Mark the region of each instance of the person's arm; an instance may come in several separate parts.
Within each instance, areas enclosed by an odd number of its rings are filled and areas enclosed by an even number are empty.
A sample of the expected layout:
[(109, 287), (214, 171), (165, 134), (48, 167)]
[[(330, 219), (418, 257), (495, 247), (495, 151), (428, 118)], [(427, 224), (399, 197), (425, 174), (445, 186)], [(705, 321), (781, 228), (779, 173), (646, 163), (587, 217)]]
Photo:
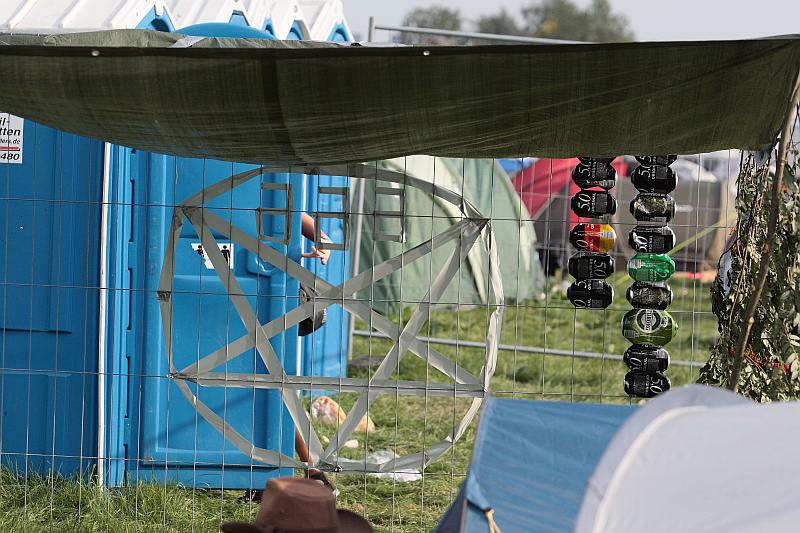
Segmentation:
[[(315, 237), (315, 224), (314, 219), (309, 215), (303, 212), (302, 217), (302, 235), (313, 242)], [(330, 255), (330, 250), (318, 250), (316, 247), (312, 246), (311, 251), (302, 254), (302, 257), (313, 258), (319, 258), (324, 266), (327, 262)], [(322, 231), (320, 235), (323, 242), (332, 242)]]

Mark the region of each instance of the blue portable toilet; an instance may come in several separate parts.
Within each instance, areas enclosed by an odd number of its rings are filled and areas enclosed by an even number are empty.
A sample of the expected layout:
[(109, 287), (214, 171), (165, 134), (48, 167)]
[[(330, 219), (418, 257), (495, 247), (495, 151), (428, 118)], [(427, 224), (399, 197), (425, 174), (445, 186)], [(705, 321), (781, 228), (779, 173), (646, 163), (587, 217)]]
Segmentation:
[[(206, 422), (170, 381), (156, 291), (173, 206), (211, 183), (253, 167), (229, 162), (186, 159), (142, 152), (78, 137), (25, 121), (23, 163), (3, 162), (0, 146), (2, 240), (7, 258), (0, 269), (3, 301), (0, 394), (2, 414), (0, 463), (70, 474), (96, 467), (104, 484), (117, 485), (137, 480), (166, 479), (196, 486), (235, 488), (260, 487), (269, 476), (290, 474), (291, 470), (267, 466), (249, 459)], [(177, 249), (175, 330), (182, 332), (174, 341), (180, 357), (197, 358), (245, 332), (219, 280), (195, 247), (200, 241), (188, 223)], [(209, 3), (196, 10), (186, 1), (167, 5), (160, 2), (125, 27), (208, 35), (209, 24), (238, 37), (349, 40), (349, 31), (338, 9), (321, 10), (327, 18), (304, 19), (301, 12), (270, 19), (262, 1), (243, 6), (222, 0), (211, 3), (241, 7), (215, 19), (208, 19)], [(274, 390), (200, 389), (195, 393), (258, 446), (294, 455), (294, 425)], [(347, 178), (288, 174), (266, 174), (215, 200), (212, 209), (232, 223), (253, 230), (255, 208), (281, 204), (280, 191), (261, 188), (261, 183), (292, 183), (293, 203), (313, 214), (342, 202), (335, 195), (318, 193), (318, 185), (346, 186)], [(344, 376), (347, 332), (341, 309), (329, 307), (327, 324), (312, 337), (300, 338), (291, 330), (271, 340), (287, 372)], [(296, 306), (299, 283), (234, 244), (230, 247), (232, 265), (262, 323)], [(5, 23), (9, 31), (38, 30), (66, 20), (82, 22), (75, 30), (97, 30), (114, 18), (106, 10), (138, 15), (134, 0), (95, 4), (88, 2), (71, 5), (62, 17), (34, 8)], [(303, 264), (332, 283), (343, 283), (349, 260), (344, 252), (334, 252), (327, 266), (305, 259)], [(311, 245), (300, 238), (300, 210), (290, 216), (294, 231), (289, 242), (272, 245), (295, 260)], [(228, 362), (227, 371), (249, 373), (265, 371), (255, 353)], [(323, 219), (322, 229), (338, 243), (343, 233), (337, 219)], [(196, 24), (194, 29), (176, 28), (175, 19)], [(267, 231), (279, 234), (285, 230), (277, 220)], [(14, 233), (18, 217), (22, 229)]]
[(82, 472), (94, 464), (97, 446), (98, 408), (100, 286), (103, 143), (51, 129), (7, 114), (0, 114), (3, 134), (0, 155), (0, 291), (0, 462), (24, 473), (30, 471)]
[[(169, 372), (161, 332), (161, 315), (155, 296), (160, 273), (173, 206), (211, 184), (256, 166), (217, 161), (186, 159), (121, 149), (114, 152), (122, 178), (118, 186), (120, 192), (130, 188), (130, 216), (136, 221), (129, 233), (127, 220), (118, 226), (123, 242), (137, 242), (137, 232), (144, 237), (127, 256), (131, 301), (120, 306), (131, 314), (115, 324), (120, 332), (123, 325), (135, 333), (126, 340), (126, 351), (139, 357), (120, 359), (114, 373), (122, 378), (116, 388), (130, 391), (128, 398), (110, 418), (120, 426), (109, 439), (108, 484), (115, 485), (132, 479), (169, 479), (196, 486), (235, 488), (261, 487), (269, 476), (291, 475), (291, 471), (255, 462), (233, 446), (201, 416), (166, 377)], [(176, 248), (176, 269), (173, 290), (173, 332), (173, 352), (185, 367), (246, 333), (221, 281), (201, 252), (198, 234), (187, 223)], [(320, 194), (320, 186), (347, 186), (347, 178), (266, 173), (215, 199), (211, 206), (215, 214), (250, 233), (257, 234), (255, 209), (300, 206), (312, 212), (345, 209), (340, 195)], [(203, 389), (192, 385), (193, 393), (254, 445), (294, 456), (294, 424), (277, 391), (256, 389)], [(342, 310), (336, 306), (329, 308), (326, 325), (309, 338), (299, 339), (295, 326), (270, 340), (287, 373), (343, 377), (346, 369), (347, 333)], [(230, 241), (231, 268), (248, 296), (261, 324), (279, 317), (298, 304), (299, 282)], [(287, 243), (271, 245), (298, 263), (307, 246), (300, 233), (302, 210), (291, 212), (290, 232), (276, 219), (267, 231), (273, 237), (288, 236)], [(201, 24), (177, 30), (186, 35), (272, 38), (268, 32), (235, 24)], [(339, 252), (324, 267), (306, 259), (306, 267), (335, 284), (343, 282), (348, 263), (346, 254)], [(227, 363), (224, 371), (253, 374), (266, 371), (254, 350)], [(322, 230), (337, 242), (344, 238), (341, 219), (325, 218), (320, 220)], [(291, 184), (293, 199), (280, 198), (282, 190), (262, 189), (261, 182)]]
[[(262, 486), (269, 475), (289, 475), (291, 471), (265, 466), (250, 459), (227, 441), (221, 433), (204, 420), (170, 380), (157, 291), (174, 206), (212, 183), (254, 167), (230, 162), (179, 158), (115, 147), (113, 158), (121, 171), (117, 191), (124, 195), (118, 205), (131, 206), (115, 227), (119, 247), (127, 249), (114, 259), (124, 287), (113, 327), (115, 350), (112, 388), (122, 392), (109, 419), (117, 426), (109, 434), (108, 484), (115, 485), (127, 481), (165, 478), (194, 486), (245, 488)], [(226, 289), (204, 256), (197, 231), (187, 222), (176, 247), (172, 327), (173, 350), (179, 370), (247, 333), (232, 305)], [(195, 388), (195, 394), (256, 446), (294, 455), (294, 426), (276, 391), (249, 389)], [(219, 245), (227, 247), (231, 267), (262, 324), (296, 307), (299, 284), (277, 269), (263, 265), (252, 253), (217, 235)], [(205, 206), (230, 223), (255, 234), (255, 210), (277, 200), (261, 189), (261, 179), (253, 179)], [(294, 328), (271, 339), (274, 348), (288, 373), (295, 373), (300, 341)], [(250, 374), (266, 372), (254, 350), (226, 364), (224, 371)], [(300, 259), (299, 231), (288, 244), (270, 244), (288, 256)], [(265, 181), (289, 183), (292, 175), (263, 175)], [(264, 232), (284, 233), (278, 222)], [(293, 214), (291, 224), (299, 225), (300, 212)]]

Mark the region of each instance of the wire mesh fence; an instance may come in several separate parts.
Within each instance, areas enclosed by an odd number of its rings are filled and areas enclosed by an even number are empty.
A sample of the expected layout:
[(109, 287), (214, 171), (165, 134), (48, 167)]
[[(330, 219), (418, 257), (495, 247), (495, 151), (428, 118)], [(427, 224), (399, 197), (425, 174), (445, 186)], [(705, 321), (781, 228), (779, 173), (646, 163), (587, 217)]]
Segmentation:
[[(569, 209), (575, 186), (569, 177), (578, 160), (469, 160), (418, 156), (332, 168), (275, 168), (176, 158), (109, 145), (19, 121), (0, 170), (2, 237), (1, 480), (4, 530), (217, 530), (221, 521), (252, 518), (258, 505), (241, 502), (246, 490), (263, 488), (267, 478), (323, 470), (338, 491), (339, 505), (361, 513), (380, 531), (429, 531), (454, 497), (466, 473), (481, 401), (486, 395), (550, 401), (629, 403), (644, 401), (625, 393), (623, 352), (631, 343), (621, 334), (620, 321), (631, 306), (626, 299), (628, 234), (636, 224), (626, 208), (636, 193), (627, 178), (638, 163), (630, 156), (617, 157), (616, 214), (607, 220), (616, 231), (615, 268), (607, 280), (615, 295), (605, 309), (576, 308), (568, 298), (569, 231), (582, 220)], [(672, 315), (678, 332), (667, 347), (672, 361), (667, 373), (673, 387), (694, 382), (717, 336), (716, 317), (711, 313), (709, 287), (733, 222), (737, 152), (679, 158), (676, 203)], [(325, 311), (325, 324), (306, 335), (297, 334), (302, 322)], [(311, 288), (312, 298), (301, 299), (301, 284)]]

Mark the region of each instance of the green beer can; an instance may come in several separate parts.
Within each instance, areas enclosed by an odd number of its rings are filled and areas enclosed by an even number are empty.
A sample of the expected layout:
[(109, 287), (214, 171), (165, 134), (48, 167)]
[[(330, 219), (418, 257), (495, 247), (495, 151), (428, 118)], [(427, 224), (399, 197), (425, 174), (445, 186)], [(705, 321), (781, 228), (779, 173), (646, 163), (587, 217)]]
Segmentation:
[(676, 202), (672, 196), (665, 194), (641, 192), (630, 202), (629, 207), (631, 213), (637, 221), (661, 223), (667, 223), (675, 216), (676, 210)]
[(625, 313), (622, 319), (622, 334), (633, 344), (650, 343), (660, 346), (667, 344), (677, 334), (677, 325), (671, 315), (665, 311), (653, 309), (633, 309)]
[(627, 264), (629, 276), (635, 281), (654, 282), (659, 282), (667, 280), (675, 271), (675, 264), (671, 257), (665, 254), (638, 253), (629, 259)]

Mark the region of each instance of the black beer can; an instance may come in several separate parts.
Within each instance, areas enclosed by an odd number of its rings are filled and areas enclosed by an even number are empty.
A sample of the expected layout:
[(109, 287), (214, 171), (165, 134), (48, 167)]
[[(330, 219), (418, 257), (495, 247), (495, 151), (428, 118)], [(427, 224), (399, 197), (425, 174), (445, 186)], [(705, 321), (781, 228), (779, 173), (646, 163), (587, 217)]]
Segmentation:
[(672, 229), (668, 226), (646, 226), (636, 225), (629, 233), (628, 243), (635, 252), (642, 253), (664, 254), (670, 251), (675, 245), (675, 235)]
[(608, 253), (590, 252), (578, 252), (570, 257), (568, 263), (568, 271), (570, 275), (579, 280), (588, 279), (604, 279), (610, 276), (614, 271), (614, 259)]
[(614, 293), (612, 287), (606, 282), (602, 280), (592, 279), (574, 281), (567, 290), (567, 297), (575, 307), (582, 307), (596, 309), (603, 309), (609, 306), (613, 300)]
[(591, 190), (582, 190), (574, 195), (571, 200), (571, 208), (574, 213), (580, 217), (591, 218), (599, 218), (616, 213), (617, 203), (613, 195), (605, 191)]
[(630, 346), (623, 354), (623, 362), (628, 366), (630, 370), (638, 372), (664, 372), (669, 367), (670, 357), (668, 352), (663, 347), (648, 343), (641, 343)]
[(664, 310), (671, 304), (673, 297), (673, 291), (666, 282), (652, 282), (636, 281), (629, 286), (626, 292), (626, 297), (630, 304), (635, 308)]
[(635, 168), (631, 175), (631, 182), (638, 191), (645, 192), (666, 194), (673, 191), (677, 185), (677, 176), (673, 170), (667, 166), (646, 166), (642, 165)]
[(582, 162), (575, 166), (572, 172), (572, 178), (576, 185), (582, 189), (594, 187), (599, 187), (607, 190), (613, 188), (616, 183), (616, 171), (608, 162), (601, 160), (596, 160), (588, 163)]
[(646, 398), (650, 398), (667, 391), (671, 385), (667, 376), (661, 372), (645, 372), (631, 371), (625, 375), (623, 382), (624, 389), (627, 394), (634, 396)]
[(676, 210), (676, 203), (673, 197), (666, 194), (641, 192), (630, 203), (630, 212), (637, 221), (663, 223), (667, 223), (674, 217)]
[(649, 166), (667, 166), (673, 164), (677, 159), (677, 155), (657, 155), (655, 156), (635, 156), (636, 161), (642, 165)]

